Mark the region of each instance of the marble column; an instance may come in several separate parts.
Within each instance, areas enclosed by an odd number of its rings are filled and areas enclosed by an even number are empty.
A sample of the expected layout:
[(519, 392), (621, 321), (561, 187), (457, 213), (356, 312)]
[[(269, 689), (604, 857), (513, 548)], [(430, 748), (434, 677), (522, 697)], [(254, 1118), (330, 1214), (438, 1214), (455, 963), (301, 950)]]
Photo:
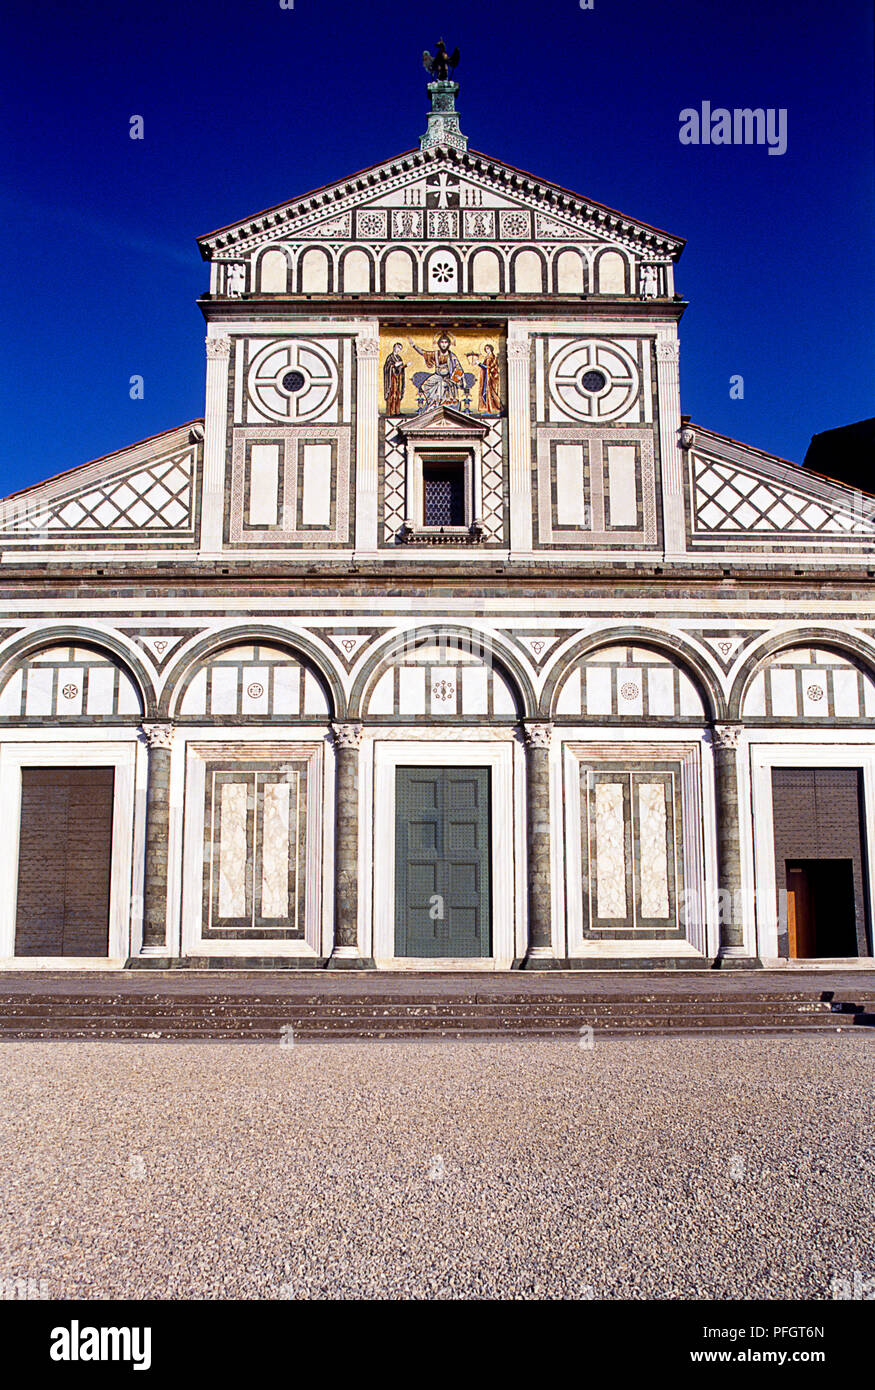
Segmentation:
[(333, 957), (357, 958), (359, 954), (358, 933), (359, 765), (363, 728), (359, 722), (334, 722), (332, 728), (336, 751), (335, 864), (335, 936)]
[(231, 340), (226, 337), (206, 337), (206, 392), (200, 551), (207, 554), (217, 554), (222, 550), (224, 515), (225, 459), (227, 420), (227, 397)]
[(355, 552), (372, 555), (377, 551), (378, 487), (378, 469), (379, 377), (378, 373), (379, 339), (372, 330), (358, 336), (356, 344), (356, 477)]
[(510, 339), (507, 344), (509, 456), (510, 548), (512, 553), (530, 552), (532, 547), (531, 448), (530, 362), (531, 348), (530, 338)]
[(167, 921), (170, 765), (174, 728), (169, 723), (145, 723), (140, 727), (149, 747), (146, 801), (145, 856), (143, 910), (143, 955), (167, 955)]
[(745, 956), (743, 922), (740, 915), (742, 878), (741, 872), (739, 806), (738, 749), (740, 725), (716, 724), (712, 728), (712, 740), (714, 755), (718, 880), (723, 920), (720, 929), (720, 956)]
[(544, 722), (524, 721), (523, 728), (526, 750), (528, 903), (528, 957), (552, 956), (550, 789), (550, 749), (552, 725)]

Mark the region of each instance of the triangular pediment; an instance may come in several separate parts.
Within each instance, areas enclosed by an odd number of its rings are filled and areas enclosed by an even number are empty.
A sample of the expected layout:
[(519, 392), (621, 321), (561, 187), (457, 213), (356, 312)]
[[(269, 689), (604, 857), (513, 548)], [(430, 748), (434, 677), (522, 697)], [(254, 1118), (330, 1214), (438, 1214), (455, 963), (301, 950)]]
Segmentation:
[(5, 547), (62, 544), (66, 546), (84, 544), (173, 542), (178, 545), (194, 539), (196, 524), (196, 491), (203, 437), (202, 421), (189, 423), (63, 473), (0, 502), (0, 543)]
[(488, 425), (466, 413), (442, 404), (398, 424), (398, 432), (408, 438), (417, 438), (429, 437), (440, 439), (451, 437), (485, 437), (489, 431)]
[(677, 259), (684, 240), (624, 215), (611, 208), (477, 152), (437, 148), (407, 153), (198, 239), (204, 259), (225, 259), (243, 256), (271, 241), (303, 240), (396, 242), (450, 239), (457, 242), (602, 242), (624, 246), (627, 250), (656, 259)]

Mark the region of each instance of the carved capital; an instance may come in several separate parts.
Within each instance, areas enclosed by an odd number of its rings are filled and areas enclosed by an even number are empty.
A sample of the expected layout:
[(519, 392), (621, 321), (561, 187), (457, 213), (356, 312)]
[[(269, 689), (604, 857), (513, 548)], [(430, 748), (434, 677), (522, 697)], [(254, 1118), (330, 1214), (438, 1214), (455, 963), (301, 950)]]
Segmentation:
[(358, 337), (356, 348), (358, 359), (362, 361), (377, 361), (379, 356), (379, 338), (371, 336)]
[(150, 748), (155, 748), (169, 750), (172, 746), (174, 731), (174, 725), (163, 723), (145, 723), (141, 725), (141, 730)]
[(676, 339), (657, 340), (656, 349), (657, 362), (673, 363), (677, 364), (679, 360), (679, 341)]
[(527, 747), (534, 749), (550, 749), (553, 724), (543, 722), (525, 721), (523, 725), (523, 734)]
[(343, 749), (359, 749), (362, 741), (363, 727), (360, 722), (351, 722), (347, 723), (333, 722), (331, 726), (336, 746)]
[(723, 748), (732, 750), (737, 749), (741, 730), (741, 725), (715, 724), (712, 727), (712, 742), (716, 748)]
[(506, 346), (507, 356), (509, 361), (518, 361), (526, 363), (530, 360), (531, 350), (531, 340), (527, 338), (523, 340), (512, 340), (508, 341)]
[(206, 354), (208, 359), (228, 359), (230, 355), (231, 343), (230, 338), (224, 337), (207, 337), (205, 341), (206, 345)]

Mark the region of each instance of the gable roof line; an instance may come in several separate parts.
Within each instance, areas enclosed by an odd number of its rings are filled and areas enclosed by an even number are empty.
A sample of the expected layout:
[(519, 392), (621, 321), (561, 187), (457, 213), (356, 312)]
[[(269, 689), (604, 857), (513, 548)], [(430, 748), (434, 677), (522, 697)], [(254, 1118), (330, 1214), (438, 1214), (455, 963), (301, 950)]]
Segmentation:
[(802, 482), (806, 478), (816, 478), (849, 492), (859, 492), (867, 496), (875, 497), (875, 493), (853, 485), (764, 450), (716, 431), (690, 420), (689, 427), (694, 432), (698, 431), (714, 439), (724, 441), (729, 444), (752, 452), (767, 460), (776, 462), (794, 470)]
[(204, 417), (200, 417), (162, 431), (92, 459), (73, 466), (8, 494), (0, 498), (0, 503), (12, 500), (76, 473), (88, 467), (120, 456), (130, 451), (197, 425), (205, 424)]
[(624, 222), (633, 224), (677, 244), (679, 256), (686, 243), (686, 239), (650, 224), (594, 199), (480, 151), (470, 149), (464, 152), (444, 150), (439, 146), (427, 151), (412, 149), (354, 172), (342, 178), (290, 198), (198, 237), (197, 242), (203, 259), (207, 261), (206, 244), (218, 236), (316, 196), (349, 185), (364, 176), (415, 156), (421, 157), (423, 163), (433, 163), (445, 152), (462, 164), (469, 159), (485, 160), (575, 201), (620, 218)]

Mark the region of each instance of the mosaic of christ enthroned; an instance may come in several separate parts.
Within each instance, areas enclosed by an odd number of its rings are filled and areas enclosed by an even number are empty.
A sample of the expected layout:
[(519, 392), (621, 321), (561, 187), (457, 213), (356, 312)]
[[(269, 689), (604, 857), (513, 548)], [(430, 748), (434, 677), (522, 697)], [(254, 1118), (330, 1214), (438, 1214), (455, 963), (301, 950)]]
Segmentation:
[(383, 331), (381, 335), (382, 407), (387, 415), (414, 414), (444, 405), (475, 415), (497, 415), (502, 413), (504, 399), (502, 334), (471, 330), (453, 331), (437, 328), (424, 335), (418, 332), (409, 337), (407, 330)]

